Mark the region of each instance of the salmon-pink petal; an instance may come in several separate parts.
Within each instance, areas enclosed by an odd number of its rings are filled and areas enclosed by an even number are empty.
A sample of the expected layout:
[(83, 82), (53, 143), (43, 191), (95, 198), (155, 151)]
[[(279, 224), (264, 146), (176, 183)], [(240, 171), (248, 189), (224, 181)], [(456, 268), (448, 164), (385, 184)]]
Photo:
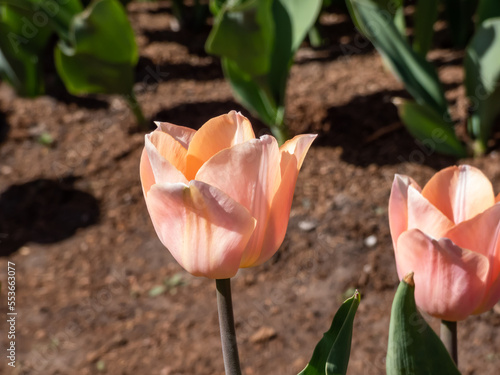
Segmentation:
[(408, 229), (419, 229), (427, 235), (436, 239), (443, 237), (454, 225), (443, 213), (434, 206), (414, 188), (411, 185), (408, 189)]
[(398, 266), (398, 274), (400, 278), (412, 271), (414, 272), (415, 288), (415, 299), (418, 306), (432, 316), (449, 321), (455, 321), (462, 320), (475, 311), (483, 299), (485, 288), (485, 280), (488, 274), (489, 264), (487, 258), (480, 254), (461, 248), (448, 239), (441, 239), (437, 241), (427, 236), (418, 229), (414, 229), (401, 234), (397, 243), (396, 262)]
[(186, 149), (187, 149), (192, 139), (196, 132), (194, 129), (189, 128), (172, 124), (167, 122), (155, 122), (159, 130), (160, 131), (168, 134), (172, 137), (178, 142)]
[(288, 141), (280, 147), (281, 159), (280, 165), (281, 183), (272, 201), (269, 219), (268, 223), (265, 228), (262, 252), (259, 257), (251, 266), (255, 266), (263, 263), (272, 257), (284, 240), (289, 219), (295, 186), (300, 168), (309, 148), (317, 135), (299, 135)]
[[(180, 182), (186, 184), (187, 180), (182, 172), (173, 165), (170, 160), (163, 156), (151, 141), (149, 135), (146, 135), (145, 140), (145, 148), (154, 177), (156, 183), (173, 183)], [(153, 133), (162, 134), (169, 138), (167, 134), (154, 131)], [(177, 142), (170, 137), (170, 139), (181, 147)], [(161, 145), (165, 143), (161, 143), (160, 147), (166, 147)], [(175, 158), (171, 158), (174, 162), (175, 162)], [(152, 138), (157, 141), (156, 137)], [(163, 151), (167, 151), (164, 148)]]
[(411, 185), (420, 192), (420, 188), (418, 185), (411, 177), (403, 175), (396, 174), (393, 183), (389, 200), (388, 214), (389, 218), (390, 230), (394, 249), (396, 249), (397, 240), (402, 233), (408, 229), (408, 189)]
[(213, 118), (204, 124), (193, 137), (189, 145), (187, 159), (187, 169), (186, 176), (189, 180), (193, 179), (199, 169), (207, 160), (220, 151), (255, 138), (251, 124), (248, 119), (235, 111), (232, 111), (227, 114)]
[(500, 205), (495, 205), (484, 212), (467, 221), (461, 223), (450, 230), (446, 236), (459, 246), (466, 248), (481, 254), (488, 258), (490, 265), (486, 289), (487, 293), (479, 312), (483, 312), (491, 308), (500, 299)]
[(178, 170), (184, 174), (186, 167), (186, 161), (187, 149), (184, 147), (170, 135), (157, 130), (151, 133), (146, 136), (162, 157), (168, 161)]
[(219, 152), (204, 164), (197, 173), (196, 179), (217, 187), (248, 209), (257, 222), (257, 226), (244, 254), (242, 260), (241, 267), (247, 267), (252, 265), (259, 259), (265, 232), (269, 217), (272, 200), (281, 182), (280, 167), (280, 154), (277, 141), (272, 137), (266, 135), (258, 139), (254, 139)]
[(474, 167), (466, 165), (454, 166), (444, 169), (437, 173), (431, 178), (422, 191), (422, 195), (426, 198), (436, 207), (452, 221), (456, 224), (469, 219), (484, 211), (495, 203), (495, 199), (491, 182), (488, 179), (480, 170)]
[(500, 202), (500, 193), (496, 196), (495, 200), (495, 204), (496, 203)]
[(255, 227), (255, 220), (246, 209), (217, 188), (198, 181), (190, 181), (189, 186), (182, 184), (157, 184), (152, 186), (146, 199), (148, 209), (157, 234), (164, 246), (168, 248), (174, 257), (182, 267), (195, 276), (203, 276), (215, 279), (229, 278), (235, 275), (239, 267), (242, 255)]
[(145, 148), (144, 147), (140, 160), (140, 178), (144, 196), (146, 196), (152, 185), (156, 183), (151, 165)]

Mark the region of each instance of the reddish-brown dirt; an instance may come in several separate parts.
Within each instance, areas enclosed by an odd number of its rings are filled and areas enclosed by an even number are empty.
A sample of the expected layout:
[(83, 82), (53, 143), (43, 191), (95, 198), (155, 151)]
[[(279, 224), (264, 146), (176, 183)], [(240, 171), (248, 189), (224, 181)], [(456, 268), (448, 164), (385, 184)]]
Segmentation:
[[(52, 70), (48, 69), (48, 95), (33, 99), (18, 98), (5, 83), (0, 84), (0, 280), (5, 284), (8, 261), (15, 263), (17, 288), (16, 369), (9, 369), (6, 357), (6, 290), (0, 294), (1, 340), (0, 374), (106, 374), (212, 375), (223, 374), (223, 368), (213, 281), (188, 275), (158, 241), (146, 210), (139, 181), (138, 165), (145, 134), (136, 131), (132, 114), (122, 98), (99, 96), (76, 98), (64, 93)], [(496, 192), (500, 192), (500, 157), (497, 144), (485, 158), (458, 160), (441, 156), (413, 140), (400, 123), (391, 98), (408, 94), (384, 67), (378, 54), (359, 36), (345, 14), (328, 12), (322, 18), (324, 35), (330, 40), (325, 48), (314, 50), (306, 44), (298, 51), (289, 82), (286, 120), (293, 134), (308, 132), (320, 134), (304, 162), (297, 184), (287, 235), (278, 253), (261, 267), (240, 270), (233, 282), (233, 298), (243, 374), (296, 374), (304, 367), (342, 300), (358, 287), (363, 297), (355, 321), (349, 374), (383, 374), (391, 304), (398, 283), (388, 225), (387, 204), (394, 173), (407, 174), (423, 185), (441, 167), (459, 163), (474, 164), (492, 180)], [(209, 118), (236, 109), (250, 117), (258, 134), (265, 132), (263, 125), (236, 102), (222, 75), (218, 59), (205, 55), (203, 47), (209, 28), (199, 33), (171, 30), (172, 18), (168, 2), (130, 4), (128, 8), (142, 56), (137, 69), (137, 94), (148, 118), (197, 128)], [(464, 374), (496, 374), (500, 366), (500, 307), (459, 324), (460, 371)], [(460, 54), (444, 44), (432, 53), (457, 118), (463, 118), (465, 105)], [(55, 140), (49, 147), (38, 139), (46, 132)], [(438, 322), (429, 319), (434, 328)]]

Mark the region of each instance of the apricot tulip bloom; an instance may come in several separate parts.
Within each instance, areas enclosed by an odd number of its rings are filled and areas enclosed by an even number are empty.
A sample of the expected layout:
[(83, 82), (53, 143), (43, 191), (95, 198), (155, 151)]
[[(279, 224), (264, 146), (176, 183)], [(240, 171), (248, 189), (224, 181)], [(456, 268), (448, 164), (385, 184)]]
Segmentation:
[(235, 110), (227, 114), (209, 120), (198, 131), (168, 123), (157, 123), (158, 129), (145, 136), (145, 147), (141, 157), (140, 172), (142, 186), (148, 210), (159, 239), (184, 269), (194, 275), (217, 279), (233, 277), (240, 267), (251, 267), (266, 262), (277, 250), (285, 236), (296, 180), (304, 158), (316, 135), (299, 135), (279, 147), (274, 137), (265, 135), (256, 140), (250, 121)]
[(399, 278), (401, 279), (409, 272), (414, 271), (415, 289), (415, 298), (418, 306), (431, 315), (444, 320), (453, 321), (463, 320), (469, 315), (482, 313), (492, 308), (500, 298), (500, 202), (500, 195), (495, 198), (492, 185), (480, 170), (470, 166), (463, 165), (446, 168), (435, 174), (422, 190), (411, 177), (396, 175), (392, 188), (389, 204), (389, 220)]

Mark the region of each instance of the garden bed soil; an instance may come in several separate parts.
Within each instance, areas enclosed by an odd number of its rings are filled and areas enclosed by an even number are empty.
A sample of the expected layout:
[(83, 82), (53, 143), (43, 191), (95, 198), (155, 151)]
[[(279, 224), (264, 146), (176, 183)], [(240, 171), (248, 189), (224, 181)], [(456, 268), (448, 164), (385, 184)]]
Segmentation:
[[(0, 362), (1, 374), (107, 374), (212, 375), (224, 374), (213, 280), (193, 277), (184, 272), (158, 240), (146, 210), (139, 179), (138, 166), (145, 133), (137, 130), (132, 113), (120, 97), (97, 96), (76, 98), (65, 93), (52, 70), (47, 67), (47, 95), (34, 99), (19, 98), (6, 83), (0, 84), (0, 278), (5, 284), (8, 261), (16, 264), (16, 369), (8, 368), (4, 349)], [(480, 167), (492, 181), (496, 192), (500, 191), (500, 155), (494, 143), (489, 154), (478, 159), (457, 160), (436, 154), (430, 145), (419, 145), (401, 125), (391, 98), (408, 95), (384, 66), (378, 54), (357, 33), (346, 15), (331, 11), (322, 17), (323, 31), (329, 40), (325, 48), (313, 49), (305, 43), (299, 51), (289, 80), (286, 121), (293, 133), (319, 133), (304, 163), (298, 180), (286, 238), (278, 253), (261, 267), (240, 270), (232, 284), (239, 347), (244, 374), (296, 374), (304, 367), (342, 300), (358, 289), (363, 297), (355, 321), (349, 374), (383, 374), (391, 304), (398, 283), (387, 217), (387, 204), (394, 173), (407, 174), (423, 185), (439, 168), (463, 162)], [(176, 31), (168, 2), (130, 4), (128, 8), (140, 49), (136, 89), (147, 118), (198, 128), (209, 118), (237, 109), (250, 118), (259, 136), (267, 132), (266, 128), (235, 101), (217, 59), (206, 55), (203, 47), (209, 28), (199, 33)], [(500, 366), (500, 307), (459, 323), (459, 367), (463, 374), (495, 374)], [(461, 67), (462, 55), (444, 43), (430, 55), (437, 65), (456, 119), (463, 119), (466, 111)], [(5, 288), (0, 302), (2, 349), (7, 348)], [(434, 329), (439, 322), (429, 319)]]

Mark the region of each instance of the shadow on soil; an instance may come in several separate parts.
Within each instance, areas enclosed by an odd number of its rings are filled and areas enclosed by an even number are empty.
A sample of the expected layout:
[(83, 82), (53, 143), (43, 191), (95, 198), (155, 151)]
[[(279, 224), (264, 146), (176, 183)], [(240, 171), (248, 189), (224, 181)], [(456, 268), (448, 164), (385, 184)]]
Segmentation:
[(80, 228), (89, 226), (98, 222), (100, 211), (98, 201), (91, 195), (73, 188), (73, 179), (69, 178), (61, 181), (45, 179), (39, 179), (20, 185), (14, 185), (10, 187), (0, 195), (0, 256), (7, 256), (14, 252), (27, 242), (48, 243), (58, 242), (71, 236)]
[(318, 140), (317, 145), (342, 146), (342, 159), (349, 163), (366, 167), (371, 164), (384, 165), (391, 165), (408, 162), (426, 165), (436, 169), (440, 169), (457, 161), (453, 158), (441, 155), (436, 153), (432, 141), (421, 143), (412, 137), (400, 121), (396, 107), (392, 102), (393, 97), (409, 97), (405, 91), (383, 91), (370, 95), (356, 97), (345, 105), (329, 108), (325, 119), (323, 128), (324, 132)]
[(10, 127), (7, 121), (5, 114), (2, 112), (0, 112), (0, 144), (4, 142), (7, 138), (8, 134), (10, 130)]

